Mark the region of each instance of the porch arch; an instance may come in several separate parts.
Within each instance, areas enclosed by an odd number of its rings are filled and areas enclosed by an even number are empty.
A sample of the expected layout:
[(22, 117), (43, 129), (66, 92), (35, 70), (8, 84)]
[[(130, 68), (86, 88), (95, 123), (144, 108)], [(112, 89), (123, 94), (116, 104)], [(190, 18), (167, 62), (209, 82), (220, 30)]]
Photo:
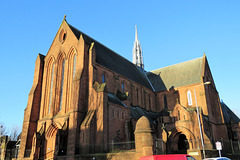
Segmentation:
[[(185, 149), (192, 149), (196, 148), (199, 144), (199, 142), (195, 135), (187, 128), (182, 126), (177, 126), (170, 131), (171, 135), (169, 136), (167, 144), (168, 144), (168, 152), (175, 152), (179, 150), (179, 143), (182, 143), (183, 140), (187, 140), (186, 145), (188, 145), (189, 146)], [(180, 140), (181, 142), (178, 141)]]

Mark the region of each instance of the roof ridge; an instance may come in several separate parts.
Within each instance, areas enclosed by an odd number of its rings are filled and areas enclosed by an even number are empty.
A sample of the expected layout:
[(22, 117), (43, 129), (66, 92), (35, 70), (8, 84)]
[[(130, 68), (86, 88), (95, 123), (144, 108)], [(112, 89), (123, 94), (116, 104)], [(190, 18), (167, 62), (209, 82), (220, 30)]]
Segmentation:
[[(111, 49), (105, 45), (96, 40), (90, 36), (81, 31), (67, 22), (67, 24), (76, 30), (80, 32), (80, 35), (79, 36), (82, 34), (86, 37), (90, 39), (90, 40), (95, 42), (100, 45), (104, 47), (110, 51), (116, 54), (124, 59), (128, 61), (134, 65), (132, 62), (121, 55)], [(79, 38), (78, 36), (77, 38)]]
[[(79, 39), (81, 35), (82, 35), (86, 42), (89, 43), (95, 42), (95, 47), (97, 47), (96, 52), (96, 62), (101, 65), (112, 70), (120, 75), (121, 75), (134, 81), (142, 85), (151, 90), (153, 90), (153, 87), (151, 87), (151, 84), (148, 79), (146, 75), (138, 69), (134, 63), (124, 57), (106, 46), (94, 39), (87, 35), (83, 32), (72, 26), (71, 24), (67, 23), (72, 31), (76, 37), (77, 38)], [(113, 60), (121, 61), (121, 65), (124, 64), (133, 69), (130, 74), (134, 71), (139, 75), (140, 80), (136, 80), (136, 78), (133, 78), (131, 75), (125, 74), (121, 71), (118, 70), (120, 69), (116, 69), (117, 67), (113, 65), (113, 67), (112, 68), (107, 65), (106, 61), (102, 59), (102, 64), (100, 58), (98, 60), (98, 55), (101, 55), (100, 52), (105, 52), (103, 53), (104, 55), (109, 57), (109, 59)], [(115, 61), (109, 63), (114, 64), (117, 62)], [(130, 69), (125, 67), (126, 71), (128, 69)], [(119, 63), (120, 65), (120, 62)]]

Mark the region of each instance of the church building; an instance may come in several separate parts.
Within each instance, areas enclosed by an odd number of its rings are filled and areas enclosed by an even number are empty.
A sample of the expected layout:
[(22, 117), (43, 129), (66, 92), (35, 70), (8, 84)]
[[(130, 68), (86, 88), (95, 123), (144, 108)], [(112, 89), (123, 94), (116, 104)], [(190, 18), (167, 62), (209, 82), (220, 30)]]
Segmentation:
[(29, 93), (27, 106), (25, 110), (21, 138), (21, 144), (18, 159), (59, 159), (63, 157), (71, 159), (78, 159), (83, 154), (107, 153), (117, 149), (134, 149), (134, 134), (136, 123), (142, 116), (146, 116), (151, 125), (154, 139), (154, 154), (179, 153), (185, 153), (197, 150), (211, 150), (215, 148), (215, 142), (224, 139), (229, 140), (227, 128), (224, 123), (223, 112), (221, 108), (219, 97), (211, 72), (206, 55), (192, 60), (151, 71), (144, 71), (143, 52), (140, 45), (136, 27), (135, 40), (133, 50), (133, 63), (69, 24), (64, 17), (60, 27), (46, 55), (38, 54), (35, 64), (35, 69), (32, 88)]

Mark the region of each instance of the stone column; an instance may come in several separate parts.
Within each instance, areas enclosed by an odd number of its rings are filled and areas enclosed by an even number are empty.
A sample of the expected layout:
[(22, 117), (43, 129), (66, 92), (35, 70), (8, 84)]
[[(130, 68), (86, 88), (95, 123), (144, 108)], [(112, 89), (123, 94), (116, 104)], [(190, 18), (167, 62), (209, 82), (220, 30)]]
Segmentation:
[(135, 132), (135, 142), (136, 152), (140, 154), (142, 156), (148, 156), (153, 155), (153, 139), (152, 132), (149, 121), (146, 117), (142, 116), (137, 122)]

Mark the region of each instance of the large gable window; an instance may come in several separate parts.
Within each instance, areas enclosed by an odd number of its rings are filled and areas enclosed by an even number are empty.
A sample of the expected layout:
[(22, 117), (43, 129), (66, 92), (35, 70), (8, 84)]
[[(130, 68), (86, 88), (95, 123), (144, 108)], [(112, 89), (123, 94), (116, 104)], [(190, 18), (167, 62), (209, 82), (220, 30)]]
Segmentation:
[(191, 106), (192, 104), (192, 98), (191, 93), (188, 89), (187, 95), (188, 101), (188, 105)]
[(65, 58), (62, 63), (62, 69), (61, 78), (60, 91), (60, 104), (59, 102), (60, 105), (59, 110), (63, 109), (62, 108), (62, 102), (63, 90), (64, 76), (65, 60)]
[(52, 100), (52, 93), (53, 83), (54, 69), (54, 62), (52, 66), (51, 77), (50, 87), (49, 98), (48, 111), (48, 113), (50, 113)]
[(73, 88), (74, 78), (76, 74), (76, 66), (77, 56), (75, 48), (72, 48), (70, 51), (68, 59), (65, 63), (69, 62), (67, 63), (69, 64), (65, 67), (68, 67), (68, 69), (65, 69), (66, 75), (68, 75), (65, 79), (67, 85), (66, 90), (67, 88), (66, 100), (65, 107), (66, 105), (66, 110), (70, 109), (71, 104), (70, 106), (70, 104), (73, 96)]

